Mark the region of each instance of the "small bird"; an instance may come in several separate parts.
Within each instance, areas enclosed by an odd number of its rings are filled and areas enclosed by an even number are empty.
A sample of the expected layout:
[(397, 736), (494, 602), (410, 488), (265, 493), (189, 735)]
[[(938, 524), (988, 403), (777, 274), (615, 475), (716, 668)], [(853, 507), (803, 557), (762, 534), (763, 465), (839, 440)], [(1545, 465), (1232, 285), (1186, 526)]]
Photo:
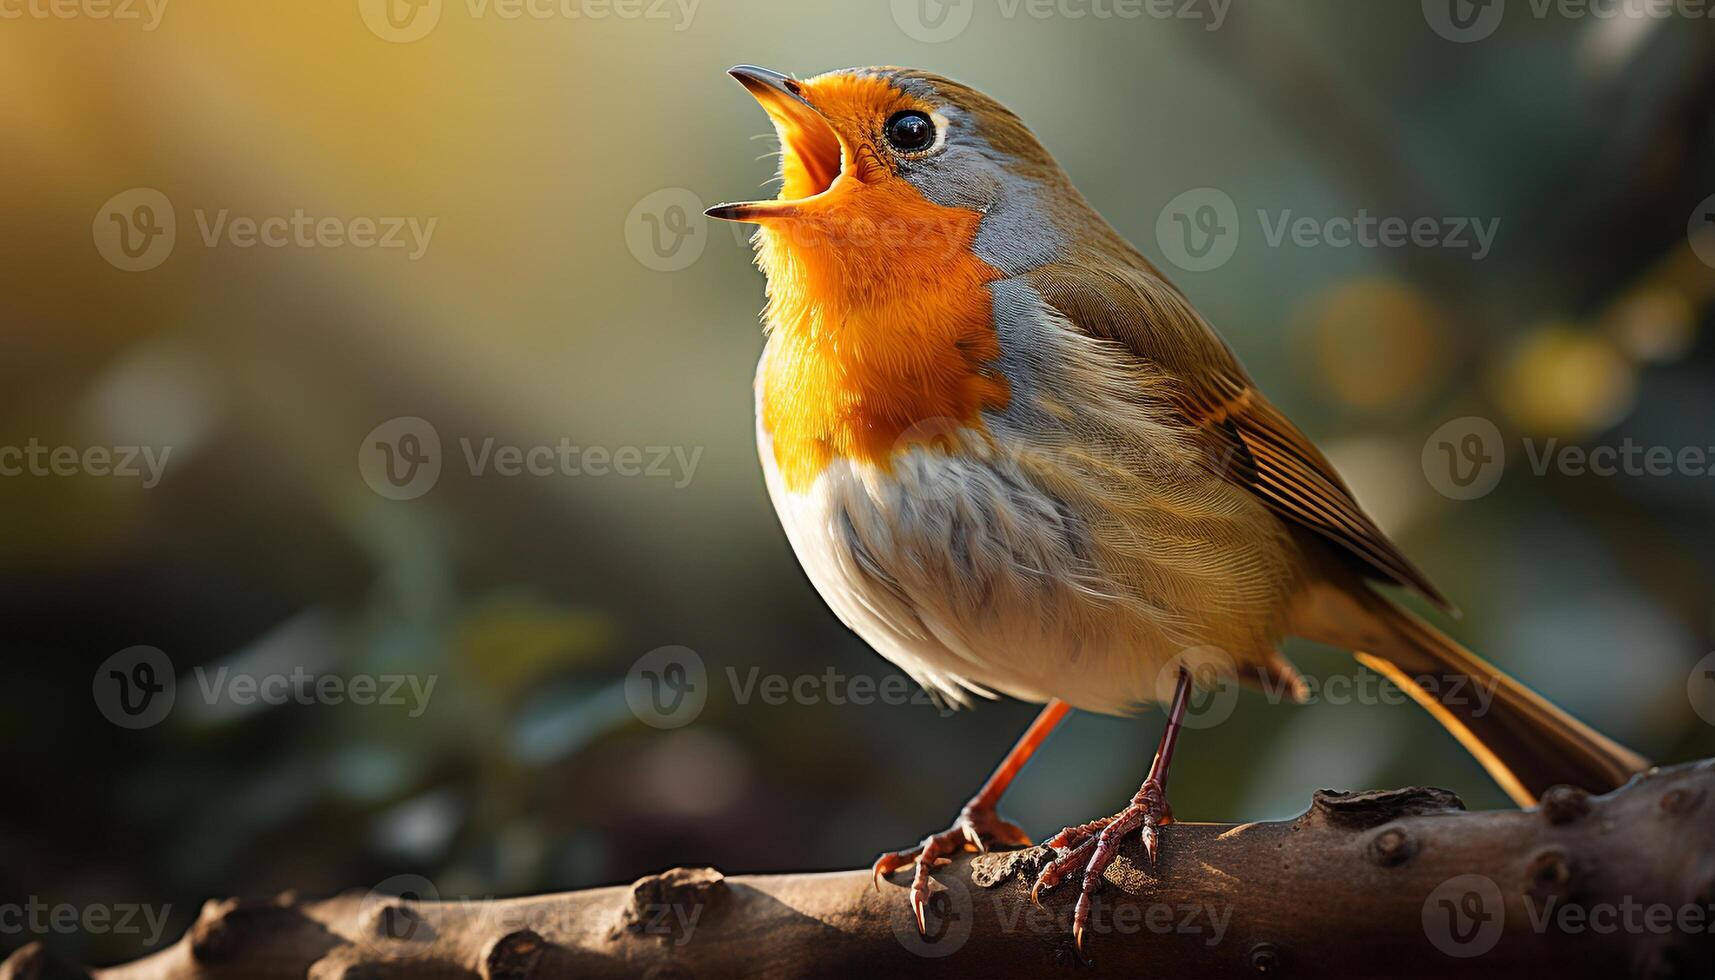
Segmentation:
[(842, 622), (927, 689), (954, 704), (1005, 695), (1046, 707), (948, 830), (875, 861), (875, 879), (912, 866), (910, 899), (921, 930), (934, 868), (959, 851), (1030, 844), (1024, 831), (997, 813), (1006, 786), (1070, 708), (1117, 715), (1165, 702), (1168, 722), (1142, 788), (1119, 813), (1057, 833), (1032, 897), (1083, 871), (1072, 931), (1081, 951), (1093, 894), (1125, 835), (1138, 831), (1152, 863), (1168, 809), (1167, 774), (1192, 689), (1230, 678), (1303, 700), (1306, 684), (1277, 648), (1289, 634), (1350, 650), (1428, 709), (1522, 807), (1556, 783), (1607, 792), (1648, 763), (1535, 695), (1375, 589), (1376, 585), (1411, 589), (1449, 612), (1449, 603), (1367, 516), (1327, 459), (1256, 387), (1227, 345), (1159, 270), (1100, 217), (1016, 115), (971, 87), (922, 71), (891, 67), (841, 70), (802, 80), (747, 65), (729, 72), (763, 105), (783, 145), (777, 199), (712, 207), (710, 217), (758, 224), (755, 259), (767, 278), (766, 341), (755, 382), (758, 448), (773, 504), (807, 576)]

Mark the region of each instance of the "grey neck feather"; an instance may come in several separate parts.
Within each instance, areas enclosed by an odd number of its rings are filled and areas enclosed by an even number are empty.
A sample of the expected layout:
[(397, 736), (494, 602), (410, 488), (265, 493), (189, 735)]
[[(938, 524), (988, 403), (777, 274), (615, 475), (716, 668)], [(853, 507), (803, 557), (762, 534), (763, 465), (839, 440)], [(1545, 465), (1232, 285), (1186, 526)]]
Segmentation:
[(967, 113), (938, 98), (928, 83), (913, 79), (907, 85), (908, 90), (922, 85), (924, 91), (912, 93), (941, 105), (940, 111), (948, 120), (947, 146), (942, 152), (922, 161), (906, 162), (900, 173), (930, 201), (941, 206), (969, 208), (984, 214), (973, 246), (976, 255), (1007, 277), (1015, 276), (1060, 259), (1065, 255), (1068, 236), (1050, 220), (1058, 210), (1045, 205), (1046, 188), (1019, 173), (1016, 161), (995, 149), (978, 133)]

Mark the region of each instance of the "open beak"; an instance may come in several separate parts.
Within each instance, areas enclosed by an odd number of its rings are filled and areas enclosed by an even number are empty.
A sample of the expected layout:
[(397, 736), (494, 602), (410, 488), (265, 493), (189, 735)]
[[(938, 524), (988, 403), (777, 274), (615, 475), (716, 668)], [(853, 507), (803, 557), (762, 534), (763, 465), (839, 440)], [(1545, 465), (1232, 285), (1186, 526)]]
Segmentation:
[(709, 209), (705, 214), (718, 219), (752, 222), (791, 217), (799, 213), (804, 203), (828, 191), (842, 173), (845, 156), (842, 141), (827, 119), (804, 95), (801, 84), (783, 74), (751, 66), (738, 66), (728, 71), (756, 98), (773, 122), (781, 140), (783, 184), (777, 200), (723, 204)]

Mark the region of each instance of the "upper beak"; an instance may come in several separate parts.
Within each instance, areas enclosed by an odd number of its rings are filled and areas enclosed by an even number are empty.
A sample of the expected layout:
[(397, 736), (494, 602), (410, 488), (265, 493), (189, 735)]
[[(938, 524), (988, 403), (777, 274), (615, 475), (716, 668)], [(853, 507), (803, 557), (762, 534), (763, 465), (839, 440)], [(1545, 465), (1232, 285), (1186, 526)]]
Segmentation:
[(780, 135), (783, 152), (789, 155), (793, 166), (802, 168), (802, 178), (815, 192), (799, 198), (788, 198), (784, 189), (780, 200), (720, 204), (704, 212), (712, 218), (740, 221), (756, 221), (771, 218), (791, 217), (799, 211), (798, 201), (827, 189), (841, 175), (843, 147), (837, 135), (818, 109), (806, 98), (799, 82), (781, 73), (753, 66), (742, 65), (729, 69), (729, 73), (745, 87), (769, 115)]
[(739, 65), (728, 70), (728, 74), (738, 80), (745, 88), (766, 105), (769, 99), (778, 97), (798, 101), (808, 107), (809, 103), (804, 99), (799, 83), (788, 76), (772, 70), (750, 65)]

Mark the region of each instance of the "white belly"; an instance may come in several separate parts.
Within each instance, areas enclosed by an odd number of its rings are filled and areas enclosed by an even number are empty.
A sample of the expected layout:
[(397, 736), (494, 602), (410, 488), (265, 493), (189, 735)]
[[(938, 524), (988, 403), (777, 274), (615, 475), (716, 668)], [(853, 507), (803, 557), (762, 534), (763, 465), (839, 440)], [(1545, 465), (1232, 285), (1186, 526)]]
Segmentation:
[(785, 488), (765, 432), (758, 434), (771, 499), (805, 573), (841, 621), (926, 688), (958, 703), (999, 693), (1038, 703), (1057, 697), (1083, 710), (1117, 714), (1169, 696), (1178, 664), (1230, 673), (1235, 664), (1265, 657), (1272, 651), (1249, 649), (1257, 624), (1237, 624), (1228, 610), (1171, 608), (1102, 564), (1113, 547), (1091, 537), (1081, 516), (1016, 473), (921, 447), (895, 458), (892, 473), (837, 459), (802, 493)]

